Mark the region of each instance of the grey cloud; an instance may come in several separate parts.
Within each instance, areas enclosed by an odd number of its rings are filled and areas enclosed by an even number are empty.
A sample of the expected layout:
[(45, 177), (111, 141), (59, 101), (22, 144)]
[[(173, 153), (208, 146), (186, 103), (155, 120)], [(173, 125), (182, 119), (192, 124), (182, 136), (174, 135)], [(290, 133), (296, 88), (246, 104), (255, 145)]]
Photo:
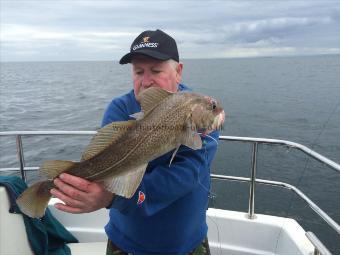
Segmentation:
[(278, 18), (263, 20), (259, 20), (250, 22), (242, 23), (237, 23), (231, 26), (226, 27), (224, 30), (227, 39), (234, 41), (241, 42), (256, 42), (262, 40), (274, 39), (278, 39), (286, 37), (293, 34), (299, 33), (303, 33), (303, 30), (313, 26), (326, 25), (332, 22), (331, 18), (329, 17), (310, 18), (304, 17), (282, 17)]
[(153, 1), (13, 1), (2, 1), (1, 16), (1, 53), (2, 59), (10, 60), (13, 56), (20, 60), (20, 52), (26, 52), (22, 56), (26, 59), (30, 57), (36, 59), (45, 59), (47, 55), (51, 60), (63, 58), (90, 59), (96, 58), (107, 60), (118, 58), (129, 49), (130, 44), (134, 37), (143, 30), (160, 28), (174, 36), (178, 43), (182, 56), (187, 57), (193, 57), (218, 56), (221, 51), (229, 49), (241, 49), (248, 48), (258, 49), (265, 52), (274, 52), (276, 46), (285, 49), (294, 49), (297, 53), (299, 48), (317, 49), (339, 48), (340, 42), (340, 35), (336, 32), (340, 24), (340, 7), (335, 6), (334, 1), (161, 1), (157, 4)]

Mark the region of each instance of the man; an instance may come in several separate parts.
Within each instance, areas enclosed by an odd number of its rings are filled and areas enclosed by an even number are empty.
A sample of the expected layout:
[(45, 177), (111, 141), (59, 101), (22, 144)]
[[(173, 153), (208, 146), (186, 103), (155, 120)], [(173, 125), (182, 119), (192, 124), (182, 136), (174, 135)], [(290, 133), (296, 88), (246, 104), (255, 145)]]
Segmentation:
[[(109, 239), (108, 244), (107, 254), (160, 255), (210, 254), (207, 239), (206, 211), (208, 204), (208, 195), (210, 188), (210, 165), (217, 149), (216, 141), (208, 137), (202, 137), (203, 147), (196, 151), (184, 146), (180, 147), (170, 166), (169, 167), (172, 151), (150, 162), (140, 185), (133, 197), (128, 199), (113, 194), (105, 190), (99, 183), (95, 183), (67, 174), (63, 174), (55, 180), (56, 189), (50, 190), (52, 194), (64, 201), (66, 205), (56, 204), (57, 208), (63, 211), (74, 213), (90, 212), (105, 207), (110, 209), (110, 220), (105, 229)], [(141, 110), (135, 96), (148, 87), (159, 87), (172, 92), (189, 89), (181, 83), (183, 64), (179, 62), (179, 57), (175, 40), (161, 30), (145, 31), (138, 36), (131, 45), (130, 52), (121, 58), (120, 64), (131, 63), (134, 89), (124, 95), (113, 100), (106, 110), (102, 123), (103, 126), (114, 121), (119, 121), (131, 119), (130, 115)], [(218, 132), (212, 132), (211, 136), (218, 140)]]

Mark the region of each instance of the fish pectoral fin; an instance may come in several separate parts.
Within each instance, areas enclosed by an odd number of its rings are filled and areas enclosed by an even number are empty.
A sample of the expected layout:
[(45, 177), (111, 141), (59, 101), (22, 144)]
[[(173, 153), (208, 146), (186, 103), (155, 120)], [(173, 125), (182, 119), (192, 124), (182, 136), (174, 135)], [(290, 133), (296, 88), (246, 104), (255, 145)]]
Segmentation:
[(116, 176), (118, 177), (112, 177), (104, 179), (103, 182), (104, 187), (109, 191), (123, 197), (130, 198), (133, 196), (141, 181), (144, 175), (145, 171), (147, 167), (147, 163), (133, 170), (128, 172), (127, 174)]
[(142, 110), (145, 114), (153, 109), (163, 100), (174, 93), (165, 90), (157, 87), (151, 87), (149, 88), (144, 90), (137, 96), (137, 100), (140, 102)]
[(134, 126), (136, 121), (134, 120), (128, 120), (130, 121), (125, 121), (113, 122), (109, 124), (98, 130), (97, 134), (93, 137), (90, 143), (86, 148), (83, 154), (82, 153), (81, 161), (87, 160), (93, 157), (101, 152), (106, 148), (119, 139), (123, 134)]
[(189, 129), (184, 135), (182, 139), (182, 144), (194, 150), (201, 149), (202, 147), (202, 141), (200, 136), (198, 133), (194, 132)]
[(43, 162), (43, 163), (39, 169), (39, 175), (41, 176), (45, 176), (50, 179), (54, 178), (60, 174), (65, 171), (69, 168), (76, 164), (76, 162), (59, 160), (50, 160)]

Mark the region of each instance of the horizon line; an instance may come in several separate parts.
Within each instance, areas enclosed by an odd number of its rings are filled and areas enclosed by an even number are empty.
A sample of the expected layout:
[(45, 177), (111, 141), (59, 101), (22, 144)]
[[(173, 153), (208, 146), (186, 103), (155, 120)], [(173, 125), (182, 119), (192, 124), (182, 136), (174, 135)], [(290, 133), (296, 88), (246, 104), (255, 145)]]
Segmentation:
[[(240, 59), (244, 59), (265, 58), (274, 58), (307, 57), (328, 56), (336, 56), (340, 55), (340, 53), (317, 53), (313, 54), (307, 54), (285, 55), (272, 55), (250, 56), (228, 57), (215, 57), (211, 58), (207, 57), (189, 58), (186, 58), (180, 59), (180, 62), (188, 60), (225, 60)], [(0, 57), (0, 63), (21, 63), (30, 62), (28, 63), (35, 62), (119, 62), (119, 59), (114, 59), (108, 60), (102, 59), (92, 60), (86, 59), (54, 60), (8, 60), (2, 61)]]

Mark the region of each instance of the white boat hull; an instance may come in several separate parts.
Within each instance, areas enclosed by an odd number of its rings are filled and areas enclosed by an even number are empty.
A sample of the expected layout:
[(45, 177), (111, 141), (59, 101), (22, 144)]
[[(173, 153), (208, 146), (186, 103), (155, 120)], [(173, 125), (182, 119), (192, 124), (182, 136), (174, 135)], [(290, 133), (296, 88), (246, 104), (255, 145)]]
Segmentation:
[[(308, 255), (313, 254), (314, 249), (312, 245), (305, 236), (305, 231), (295, 220), (287, 218), (257, 214), (255, 219), (248, 219), (246, 213), (209, 208), (207, 215), (207, 220), (209, 228), (208, 237), (212, 255), (293, 255)], [(57, 201), (53, 198), (50, 202), (50, 208), (52, 212), (66, 227), (71, 232), (77, 237), (80, 243), (74, 244), (69, 244), (73, 255), (101, 254), (105, 254), (107, 238), (103, 228), (108, 220), (108, 210), (104, 209), (88, 214), (71, 214), (62, 212), (55, 209), (52, 205)], [(9, 206), (9, 202), (7, 194), (4, 188), (0, 186), (0, 255), (29, 255), (33, 254), (29, 246), (26, 235), (25, 229), (21, 215), (13, 214), (8, 213)]]

